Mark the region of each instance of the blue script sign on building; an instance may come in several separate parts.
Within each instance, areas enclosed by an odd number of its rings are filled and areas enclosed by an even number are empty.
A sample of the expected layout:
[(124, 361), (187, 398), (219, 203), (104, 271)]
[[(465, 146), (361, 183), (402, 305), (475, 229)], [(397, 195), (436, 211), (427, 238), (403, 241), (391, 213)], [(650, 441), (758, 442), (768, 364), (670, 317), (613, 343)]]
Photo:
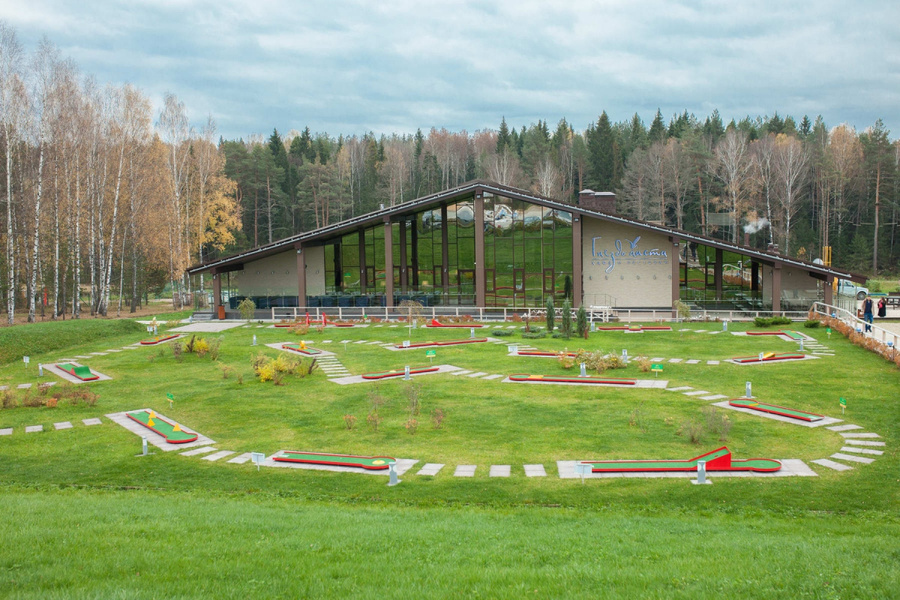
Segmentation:
[(606, 266), (605, 273), (611, 273), (617, 265), (643, 265), (668, 264), (667, 250), (656, 248), (641, 249), (638, 245), (642, 236), (638, 236), (633, 240), (616, 239), (613, 243), (614, 248), (603, 248), (599, 242), (603, 236), (597, 236), (592, 238), (592, 265)]

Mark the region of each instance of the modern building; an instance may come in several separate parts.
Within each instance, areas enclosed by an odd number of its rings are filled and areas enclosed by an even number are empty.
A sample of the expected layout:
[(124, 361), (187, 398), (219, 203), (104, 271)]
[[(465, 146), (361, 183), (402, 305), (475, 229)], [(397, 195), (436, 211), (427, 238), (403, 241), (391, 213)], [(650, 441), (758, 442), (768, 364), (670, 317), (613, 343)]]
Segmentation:
[(244, 297), (252, 298), (260, 310), (272, 307), (350, 307), (395, 306), (405, 300), (415, 300), (426, 306), (452, 306), (524, 308), (544, 306), (549, 296), (561, 303), (568, 296), (574, 305), (671, 310), (676, 299), (698, 308), (750, 310), (805, 310), (817, 299), (830, 303), (834, 278), (865, 283), (863, 276), (785, 256), (740, 245), (621, 216), (616, 211), (616, 197), (613, 193), (584, 190), (575, 206), (488, 181), (472, 181), (461, 186), (293, 236), (189, 269), (190, 274), (209, 272), (214, 280), (214, 304), (233, 311)]

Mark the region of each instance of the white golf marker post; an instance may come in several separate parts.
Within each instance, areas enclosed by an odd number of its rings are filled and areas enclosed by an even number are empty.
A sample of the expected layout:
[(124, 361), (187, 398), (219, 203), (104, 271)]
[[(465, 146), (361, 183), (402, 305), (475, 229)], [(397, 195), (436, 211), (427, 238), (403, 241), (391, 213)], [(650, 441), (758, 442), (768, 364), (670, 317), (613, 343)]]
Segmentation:
[(747, 381), (745, 385), (745, 397), (748, 398), (752, 398), (752, 386), (751, 382)]
[(261, 463), (265, 460), (265, 453), (251, 452), (251, 459), (252, 463), (256, 465), (259, 472)]

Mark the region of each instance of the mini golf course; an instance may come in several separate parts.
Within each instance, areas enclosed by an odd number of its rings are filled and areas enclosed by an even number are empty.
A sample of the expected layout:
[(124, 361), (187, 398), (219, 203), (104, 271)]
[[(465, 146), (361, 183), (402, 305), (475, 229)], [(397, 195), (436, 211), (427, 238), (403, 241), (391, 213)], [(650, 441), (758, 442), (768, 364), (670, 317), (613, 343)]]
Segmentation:
[[(389, 371), (363, 374), (361, 377), (367, 380), (373, 380), (384, 379), (403, 376), (405, 375), (405, 370), (393, 370)], [(422, 367), (420, 368), (411, 368), (408, 374), (413, 375), (439, 371), (439, 367)]]
[(300, 344), (294, 343), (285, 343), (281, 345), (282, 350), (283, 349), (295, 352), (307, 356), (314, 356), (322, 354), (322, 351), (317, 349), (306, 347), (306, 345), (301, 343)]
[(56, 365), (57, 368), (77, 378), (82, 381), (91, 381), (98, 380), (99, 376), (93, 373), (88, 366), (75, 365), (68, 363), (61, 363)]
[(572, 352), (558, 352), (536, 351), (529, 351), (517, 351), (515, 355), (522, 356), (529, 356), (542, 357), (553, 358), (561, 356), (571, 357), (575, 357), (579, 354)]
[(487, 338), (481, 338), (477, 339), (464, 339), (441, 341), (431, 341), (415, 343), (411, 343), (405, 347), (403, 344), (396, 344), (395, 347), (399, 349), (418, 348), (426, 347), (449, 346), (476, 343), (483, 343), (488, 341)]
[(441, 323), (435, 319), (432, 319), (430, 323), (426, 325), (426, 327), (443, 328), (480, 328), (484, 326), (482, 324), (466, 323), (459, 323), (447, 324)]
[(272, 457), (273, 461), (280, 462), (301, 463), (334, 466), (354, 467), (369, 470), (387, 470), (392, 462), (396, 462), (396, 458), (385, 456), (360, 456), (337, 454), (291, 451), (284, 451)]
[(673, 331), (670, 326), (639, 326), (609, 326), (597, 327), (596, 329), (600, 331), (628, 331), (633, 332), (656, 331)]
[(770, 362), (796, 360), (802, 360), (807, 358), (806, 354), (790, 353), (779, 353), (769, 352), (763, 354), (761, 359), (759, 356), (745, 357), (736, 357), (731, 359), (734, 363), (741, 364), (749, 364)]
[(610, 385), (636, 385), (638, 381), (634, 379), (591, 377), (577, 377), (555, 376), (524, 374), (514, 374), (509, 376), (509, 381), (520, 383), (572, 383), (587, 384)]
[(179, 426), (159, 417), (152, 411), (141, 410), (141, 411), (126, 413), (129, 418), (142, 425), (165, 439), (167, 443), (174, 444), (180, 444), (192, 442), (198, 440), (198, 434), (184, 431)]
[(158, 336), (150, 340), (141, 340), (140, 343), (142, 345), (154, 345), (166, 342), (173, 339), (180, 337), (180, 334), (170, 334), (172, 335)]
[(606, 461), (580, 461), (580, 464), (587, 464), (591, 466), (591, 471), (595, 473), (614, 472), (650, 472), (673, 471), (696, 471), (698, 461), (706, 461), (706, 471), (737, 471), (774, 472), (780, 470), (782, 466), (781, 462), (773, 459), (762, 458), (742, 459), (733, 459), (730, 450), (724, 446), (715, 450), (686, 461), (668, 460)]
[(786, 407), (760, 402), (747, 398), (729, 399), (729, 405), (736, 407), (750, 409), (797, 419), (809, 422), (821, 421), (826, 416), (820, 414), (803, 411)]
[(750, 336), (778, 336), (787, 338), (793, 341), (801, 341), (806, 339), (803, 335), (796, 331), (784, 330), (780, 330), (776, 331), (749, 331), (745, 333)]

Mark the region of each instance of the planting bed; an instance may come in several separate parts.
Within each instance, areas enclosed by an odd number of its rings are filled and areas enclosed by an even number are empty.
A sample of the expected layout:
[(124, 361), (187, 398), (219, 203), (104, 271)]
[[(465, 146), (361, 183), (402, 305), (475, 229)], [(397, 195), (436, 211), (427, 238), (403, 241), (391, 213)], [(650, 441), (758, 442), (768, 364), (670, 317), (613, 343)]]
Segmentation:
[(595, 473), (606, 472), (648, 472), (671, 471), (696, 471), (698, 461), (706, 461), (706, 471), (739, 471), (772, 472), (780, 470), (782, 466), (781, 462), (773, 459), (762, 458), (742, 459), (732, 459), (730, 450), (724, 446), (715, 450), (686, 461), (668, 460), (606, 461), (581, 461), (581, 464), (587, 464), (591, 466), (591, 471)]

